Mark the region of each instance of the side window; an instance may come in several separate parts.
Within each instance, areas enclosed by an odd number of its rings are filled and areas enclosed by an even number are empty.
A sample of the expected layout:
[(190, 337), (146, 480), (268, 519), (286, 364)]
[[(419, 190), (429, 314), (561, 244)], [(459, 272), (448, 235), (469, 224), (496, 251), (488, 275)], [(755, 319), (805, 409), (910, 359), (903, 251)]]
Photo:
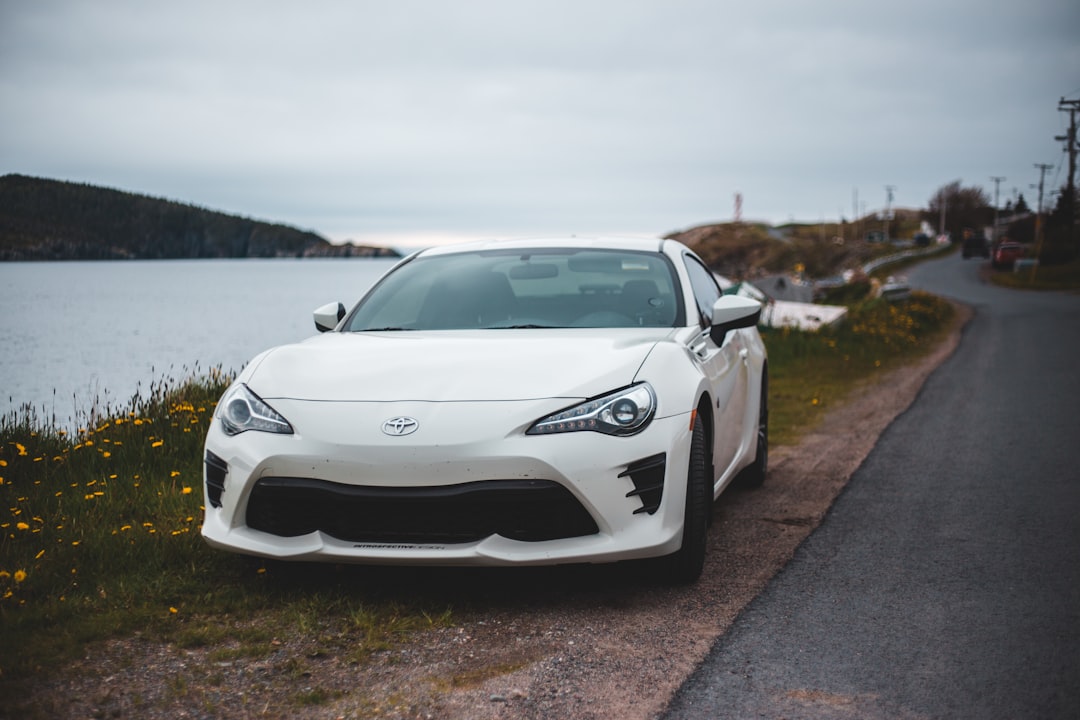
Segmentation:
[(687, 255), (685, 259), (686, 267), (690, 280), (692, 290), (697, 304), (700, 326), (704, 328), (711, 326), (712, 309), (717, 300), (721, 297), (722, 293), (712, 273), (694, 257)]

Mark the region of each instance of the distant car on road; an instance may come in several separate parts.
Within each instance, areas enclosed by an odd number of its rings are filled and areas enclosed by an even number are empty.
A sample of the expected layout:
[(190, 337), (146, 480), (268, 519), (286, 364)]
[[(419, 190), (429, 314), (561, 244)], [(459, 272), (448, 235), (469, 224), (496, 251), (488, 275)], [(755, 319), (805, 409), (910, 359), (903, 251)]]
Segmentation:
[(540, 565), (658, 558), (663, 580), (690, 583), (701, 573), (712, 503), (733, 480), (752, 487), (764, 481), (767, 463), (767, 353), (757, 329), (760, 302), (723, 293), (707, 266), (685, 246), (670, 240), (566, 238), (435, 247), (399, 262), (348, 312), (336, 302), (316, 310), (315, 321), (324, 334), (262, 353), (244, 369), (219, 404), (205, 442), (204, 537), (212, 546), (241, 553), (289, 560), (427, 565)]
[(984, 235), (976, 234), (971, 229), (965, 229), (963, 234), (962, 247), (962, 258), (966, 260), (971, 257), (977, 257), (990, 258), (990, 249), (989, 244)]
[(1015, 262), (1025, 256), (1025, 247), (1018, 242), (1003, 240), (995, 245), (993, 250), (991, 259), (992, 265), (995, 269), (1012, 269)]

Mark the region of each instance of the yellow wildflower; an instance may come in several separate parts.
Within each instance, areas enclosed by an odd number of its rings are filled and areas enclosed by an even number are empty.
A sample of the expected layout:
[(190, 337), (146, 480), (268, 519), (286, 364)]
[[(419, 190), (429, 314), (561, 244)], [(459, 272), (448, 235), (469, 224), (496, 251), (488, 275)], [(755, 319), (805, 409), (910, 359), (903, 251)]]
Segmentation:
[(174, 607), (170, 607), (168, 611), (172, 614), (176, 614), (178, 613), (178, 609)]
[(172, 478), (174, 478), (180, 475), (180, 471), (175, 470), (171, 471), (170, 476)]
[(17, 522), (16, 526), (18, 530), (27, 530), (29, 529), (29, 525), (27, 523), (23, 522)]
[(25, 446), (19, 443), (15, 443), (17, 451), (19, 456), (26, 456), (27, 452)]
[(13, 577), (16, 583), (20, 583), (26, 580), (27, 574), (25, 571), (20, 569), (15, 572)]
[(182, 494), (187, 495), (191, 494), (192, 492), (192, 488), (186, 486), (182, 488)]
[(11, 577), (11, 573), (7, 572), (9, 571), (3, 570), (5, 571), (0, 571), (0, 579), (7, 579)]
[(164, 440), (158, 440), (151, 443), (151, 447), (154, 448), (160, 447), (164, 444)]
[(45, 550), (43, 549), (37, 553), (35, 557), (35, 561), (39, 559), (45, 554)]

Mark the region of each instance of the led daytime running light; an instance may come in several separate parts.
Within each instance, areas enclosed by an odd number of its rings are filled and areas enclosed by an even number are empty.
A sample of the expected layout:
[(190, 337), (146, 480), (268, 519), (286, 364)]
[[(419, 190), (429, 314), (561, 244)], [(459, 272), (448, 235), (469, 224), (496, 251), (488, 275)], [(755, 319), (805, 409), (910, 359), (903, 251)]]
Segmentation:
[(526, 433), (532, 435), (543, 435), (569, 432), (592, 431), (621, 436), (637, 434), (646, 426), (654, 415), (656, 404), (655, 394), (649, 384), (643, 383), (608, 395), (582, 403), (539, 420)]
[(245, 431), (251, 430), (282, 434), (293, 434), (293, 429), (287, 420), (243, 384), (239, 383), (228, 390), (219, 404), (217, 413), (225, 432), (230, 435), (235, 435)]

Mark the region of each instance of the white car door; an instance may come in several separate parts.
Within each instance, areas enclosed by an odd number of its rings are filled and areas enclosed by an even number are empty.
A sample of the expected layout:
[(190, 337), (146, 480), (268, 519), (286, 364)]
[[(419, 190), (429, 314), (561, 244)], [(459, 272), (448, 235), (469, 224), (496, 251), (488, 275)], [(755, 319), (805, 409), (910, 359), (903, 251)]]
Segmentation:
[(694, 257), (687, 256), (686, 265), (695, 299), (701, 332), (691, 348), (708, 378), (713, 399), (714, 428), (712, 452), (715, 476), (714, 482), (729, 475), (731, 466), (735, 461), (743, 439), (745, 422), (748, 375), (747, 351), (741, 333), (737, 331), (728, 332), (719, 347), (710, 336), (712, 309), (722, 293), (711, 272)]

